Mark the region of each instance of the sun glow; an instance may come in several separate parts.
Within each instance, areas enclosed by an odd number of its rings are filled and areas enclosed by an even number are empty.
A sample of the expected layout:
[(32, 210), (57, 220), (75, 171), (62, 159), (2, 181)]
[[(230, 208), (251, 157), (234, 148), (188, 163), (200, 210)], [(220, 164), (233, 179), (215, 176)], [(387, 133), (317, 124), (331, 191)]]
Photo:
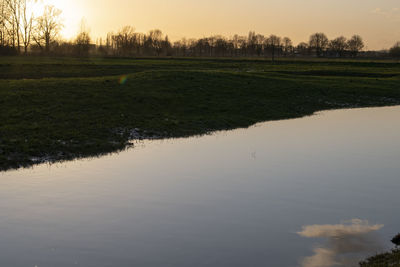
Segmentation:
[(39, 16), (43, 13), (44, 7), (45, 5), (43, 3), (39, 2), (37, 3), (33, 3), (30, 8), (31, 8), (31, 11), (34, 17), (38, 17)]
[(103, 37), (109, 32), (118, 31), (122, 26), (131, 25), (139, 32), (145, 32), (157, 28), (168, 34), (171, 40), (176, 40), (182, 38), (199, 38), (216, 34), (231, 36), (235, 33), (246, 36), (251, 29), (264, 35), (275, 34), (282, 36), (289, 36), (296, 44), (307, 40), (312, 33), (321, 31), (327, 34), (330, 39), (343, 35), (348, 37), (354, 34), (359, 34), (364, 38), (370, 49), (380, 49), (389, 47), (400, 39), (400, 33), (397, 26), (400, 19), (400, 9), (398, 0), (363, 1), (357, 0), (348, 0), (345, 8), (336, 0), (328, 0), (324, 1), (316, 0), (301, 1), (291, 0), (238, 0), (234, 1), (224, 0), (205, 0), (201, 1), (189, 0), (116, 0), (112, 1), (102, 0), (38, 0), (33, 9), (34, 15), (39, 15), (45, 4), (52, 5), (63, 11), (61, 16), (64, 27), (60, 34), (62, 38), (70, 40), (76, 36), (80, 27), (80, 23), (84, 17), (89, 28), (92, 39)]
[(64, 26), (60, 33), (62, 38), (69, 39), (73, 38), (77, 33), (79, 29), (79, 23), (85, 16), (86, 9), (85, 11), (84, 5), (74, 3), (77, 1), (69, 0), (71, 1), (59, 0), (48, 0), (44, 1), (42, 0), (32, 4), (31, 8), (34, 16), (37, 17), (41, 16), (43, 13), (45, 5), (52, 5), (61, 10), (62, 12), (60, 17), (62, 22)]

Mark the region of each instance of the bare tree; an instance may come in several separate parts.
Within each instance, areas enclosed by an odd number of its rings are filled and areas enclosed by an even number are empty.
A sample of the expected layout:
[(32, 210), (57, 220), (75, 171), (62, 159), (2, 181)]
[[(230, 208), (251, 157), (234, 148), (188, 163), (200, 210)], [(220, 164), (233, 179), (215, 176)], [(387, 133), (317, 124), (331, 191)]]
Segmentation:
[(256, 51), (257, 41), (256, 33), (254, 31), (250, 31), (248, 35), (247, 42), (247, 46), (248, 52), (250, 55), (254, 55)]
[(6, 42), (6, 34), (7, 32), (6, 27), (6, 23), (8, 15), (7, 16), (8, 11), (5, 0), (0, 0), (0, 46), (3, 47), (5, 46)]
[(7, 7), (9, 12), (8, 21), (11, 25), (11, 29), (10, 29), (9, 33), (12, 37), (12, 43), (14, 48), (16, 47), (19, 54), (21, 49), (20, 40), (20, 35), (21, 13), (21, 5), (22, 1), (20, 0), (5, 0), (6, 7)]
[(327, 48), (329, 41), (327, 37), (324, 33), (316, 33), (312, 35), (311, 36), (309, 42), (310, 49), (311, 48), (315, 50), (318, 57), (322, 56), (323, 53), (326, 48)]
[(80, 27), (80, 32), (79, 32), (75, 41), (76, 48), (78, 56), (87, 56), (89, 53), (91, 40), (90, 35), (90, 31), (88, 28), (84, 19), (82, 19)]
[(281, 38), (275, 35), (270, 35), (266, 40), (266, 45), (271, 51), (271, 55), (273, 63), (275, 60), (275, 55), (278, 48), (280, 48), (281, 44)]
[(238, 34), (236, 34), (231, 38), (231, 42), (233, 46), (234, 51), (234, 55), (236, 56), (238, 55), (238, 51), (240, 47), (240, 42), (239, 38), (240, 38)]
[(29, 14), (29, 12), (32, 8), (32, 4), (36, 2), (36, 0), (0, 0), (0, 46), (10, 45), (11, 44), (20, 54), (21, 46), (24, 45), (25, 54), (30, 44), (31, 35), (33, 20), (33, 13)]
[(32, 36), (33, 39), (39, 47), (43, 50), (43, 46), (45, 46), (45, 52), (49, 52), (50, 48), (50, 44), (55, 40), (63, 26), (60, 20), (60, 16), (62, 11), (58, 9), (53, 6), (45, 6), (44, 12), (42, 16), (38, 17), (36, 20), (36, 25), (34, 33)]
[(303, 55), (303, 56), (308, 55), (309, 51), (309, 47), (307, 43), (303, 42), (302, 42), (298, 44), (296, 48), (298, 54)]
[[(139, 34), (135, 33), (135, 31), (134, 27), (130, 26), (124, 26), (120, 31), (115, 34), (111, 33), (107, 35), (112, 37), (111, 38), (112, 42), (112, 47), (116, 49), (116, 51), (115, 52), (121, 55), (129, 55), (133, 54), (136, 51), (138, 54), (139, 52), (140, 41)], [(109, 46), (108, 44), (107, 47)]]
[(157, 29), (153, 30), (151, 30), (148, 35), (149, 47), (149, 48), (154, 49), (158, 57), (161, 54), (162, 48), (163, 35), (161, 30)]
[[(309, 56), (314, 52), (320, 57), (329, 47), (330, 51), (335, 51), (338, 55), (343, 56), (345, 52), (349, 53), (346, 38), (341, 36), (330, 42), (324, 33), (316, 33), (310, 37), (309, 43), (301, 43), (295, 48), (290, 38), (286, 37), (282, 39), (275, 35), (271, 35), (267, 38), (253, 31), (249, 32), (248, 36), (243, 36), (235, 35), (229, 39), (221, 35), (217, 35), (196, 39), (188, 39), (184, 38), (178, 41), (171, 42), (168, 37), (159, 30), (154, 30), (150, 31), (146, 34), (135, 32), (134, 28), (130, 26), (126, 26), (116, 33), (108, 33), (104, 44), (101, 39), (96, 52), (106, 55), (112, 54), (120, 56), (130, 56), (134, 55), (139, 56), (206, 56), (210, 57), (215, 56), (259, 56), (271, 55), (273, 62), (280, 55), (297, 55)], [(84, 45), (88, 46), (90, 42), (90, 37), (87, 30), (81, 30), (74, 44), (69, 45), (80, 47)]]
[(32, 3), (32, 1), (26, 0), (21, 0), (20, 4), (21, 12), (21, 34), (24, 46), (24, 53), (27, 54), (28, 48), (31, 42), (31, 36), (34, 17), (33, 13), (29, 14), (28, 15), (28, 10), (32, 7), (28, 4)]
[(293, 49), (293, 44), (290, 38), (288, 37), (284, 37), (282, 41), (285, 55), (286, 56), (292, 53)]
[(364, 43), (362, 37), (358, 35), (354, 35), (350, 40), (348, 40), (347, 44), (350, 51), (353, 57), (356, 57), (360, 51), (364, 48)]
[(340, 36), (329, 42), (329, 48), (334, 52), (340, 57), (342, 57), (345, 51), (348, 47), (347, 39), (345, 37), (341, 36)]
[(390, 50), (390, 55), (395, 58), (400, 58), (400, 42), (397, 42)]
[(264, 35), (258, 34), (255, 37), (255, 47), (257, 55), (257, 56), (261, 56), (261, 55), (264, 51), (265, 38)]

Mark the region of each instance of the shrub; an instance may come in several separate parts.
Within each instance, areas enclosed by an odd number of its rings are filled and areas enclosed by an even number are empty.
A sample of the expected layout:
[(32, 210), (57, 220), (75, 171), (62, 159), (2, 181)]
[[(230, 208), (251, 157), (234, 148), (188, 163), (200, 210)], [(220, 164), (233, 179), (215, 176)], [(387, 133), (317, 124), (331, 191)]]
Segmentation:
[(400, 233), (394, 237), (391, 241), (391, 242), (397, 246), (400, 246)]

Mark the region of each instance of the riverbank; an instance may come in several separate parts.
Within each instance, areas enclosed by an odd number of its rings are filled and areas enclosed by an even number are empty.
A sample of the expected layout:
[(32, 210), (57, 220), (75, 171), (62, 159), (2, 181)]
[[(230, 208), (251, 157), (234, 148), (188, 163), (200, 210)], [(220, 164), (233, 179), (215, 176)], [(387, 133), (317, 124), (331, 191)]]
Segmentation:
[(273, 64), (268, 61), (254, 60), (194, 59), (91, 59), (10, 57), (0, 59), (0, 170), (31, 166), (38, 163), (59, 161), (100, 155), (121, 150), (132, 145), (132, 139), (165, 138), (207, 134), (213, 131), (247, 127), (257, 122), (302, 117), (323, 110), (342, 108), (383, 106), (400, 104), (400, 65), (392, 62), (326, 61), (286, 61)]
[(386, 253), (378, 254), (367, 259), (367, 260), (360, 263), (360, 267), (374, 267), (399, 266), (400, 262), (400, 249), (394, 249), (391, 251)]

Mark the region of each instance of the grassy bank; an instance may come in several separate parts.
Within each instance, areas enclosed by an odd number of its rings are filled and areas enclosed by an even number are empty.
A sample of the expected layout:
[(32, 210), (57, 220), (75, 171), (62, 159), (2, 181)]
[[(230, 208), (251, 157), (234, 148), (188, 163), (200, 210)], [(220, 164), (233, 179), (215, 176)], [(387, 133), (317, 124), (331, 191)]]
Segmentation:
[(360, 267), (395, 267), (400, 266), (400, 249), (393, 249), (392, 251), (385, 253), (376, 255), (369, 258), (365, 261), (360, 263)]
[(369, 258), (362, 262), (360, 262), (360, 267), (395, 267), (400, 266), (400, 234), (398, 234), (390, 241), (397, 246), (389, 252), (378, 254)]
[[(338, 61), (285, 61), (273, 64), (269, 61), (255, 60), (183, 59), (89, 59), (20, 57), (16, 58), (0, 58), (0, 169), (5, 170), (47, 161), (54, 161), (98, 155), (124, 149), (132, 138), (154, 137), (158, 138), (187, 136), (207, 133), (218, 130), (249, 126), (260, 121), (275, 120), (305, 116), (320, 110), (350, 107), (360, 107), (394, 105), (400, 103), (400, 65), (392, 62)], [(120, 83), (122, 75), (127, 75), (125, 82)]]

